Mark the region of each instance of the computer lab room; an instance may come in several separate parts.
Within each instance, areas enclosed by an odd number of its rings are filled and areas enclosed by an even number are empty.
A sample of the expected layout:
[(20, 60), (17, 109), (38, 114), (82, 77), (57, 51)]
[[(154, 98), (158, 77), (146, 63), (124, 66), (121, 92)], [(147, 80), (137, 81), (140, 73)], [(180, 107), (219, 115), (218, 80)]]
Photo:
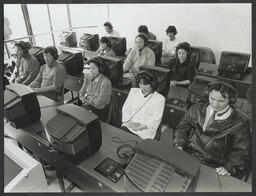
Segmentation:
[(248, 3), (200, 3), (153, 3), (129, 4), (113, 3), (84, 4), (3, 4), (4, 16), (4, 60), (3, 73), (4, 109), (3, 113), (4, 135), (4, 192), (122, 192), (252, 192), (252, 152), (251, 147), (252, 119), (252, 6)]

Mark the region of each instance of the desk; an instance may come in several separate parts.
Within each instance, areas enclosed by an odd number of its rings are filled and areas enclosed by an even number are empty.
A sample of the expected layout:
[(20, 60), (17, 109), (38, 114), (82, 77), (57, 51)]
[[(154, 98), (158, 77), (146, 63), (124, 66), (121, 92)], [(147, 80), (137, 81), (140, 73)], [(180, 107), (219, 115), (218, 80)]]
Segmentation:
[[(38, 158), (48, 162), (57, 168), (58, 172), (62, 172), (67, 178), (79, 186), (83, 191), (93, 191), (97, 192), (101, 191), (106, 192), (111, 192), (115, 191), (120, 192), (125, 192), (123, 181), (123, 177), (118, 183), (114, 183), (95, 171), (94, 168), (103, 160), (107, 157), (109, 157), (119, 162), (116, 152), (116, 150), (121, 144), (112, 142), (111, 137), (116, 136), (123, 140), (135, 140), (139, 142), (142, 141), (139, 137), (125, 132), (106, 123), (102, 123), (102, 133), (103, 137), (102, 141), (102, 145), (99, 151), (78, 165), (72, 163), (62, 158), (59, 153), (53, 151), (49, 151), (48, 146), (49, 144), (46, 138), (45, 132), (42, 129), (42, 125), (46, 123), (51, 118), (57, 113), (55, 107), (41, 108), (42, 117), (40, 122), (43, 124), (35, 124), (29, 128), (27, 127), (23, 129), (16, 129), (10, 126), (9, 123), (5, 122), (4, 127), (5, 128), (4, 132), (18, 141), (34, 153)], [(199, 181), (196, 190), (197, 192), (204, 191), (220, 191), (218, 177), (213, 169), (203, 165), (200, 172)], [(220, 177), (221, 187), (222, 187), (221, 191), (251, 191), (251, 185), (232, 177)], [(40, 130), (42, 131), (35, 131)]]
[[(103, 176), (93, 169), (103, 160), (107, 157), (109, 157), (119, 162), (120, 162), (118, 156), (117, 158), (116, 149), (122, 144), (118, 144), (111, 141), (112, 136), (117, 136), (123, 140), (135, 140), (139, 142), (142, 140), (134, 135), (127, 133), (124, 131), (102, 122), (102, 131), (103, 137), (102, 146), (98, 152), (81, 163), (77, 165), (63, 159), (60, 159), (57, 163), (57, 167), (68, 179), (76, 184), (80, 188), (84, 191), (89, 192), (125, 192), (125, 188), (123, 182), (124, 179), (122, 178), (116, 183), (114, 183)], [(223, 191), (238, 192), (242, 192), (251, 191), (251, 185), (233, 177), (229, 177), (219, 176), (221, 187), (219, 186), (219, 182), (218, 177), (214, 169), (211, 168), (204, 165), (202, 165), (196, 192), (218, 192)]]
[(41, 95), (37, 95), (37, 97), (39, 104), (40, 108), (44, 108), (53, 106), (57, 106), (61, 105), (60, 103), (49, 98), (45, 96)]

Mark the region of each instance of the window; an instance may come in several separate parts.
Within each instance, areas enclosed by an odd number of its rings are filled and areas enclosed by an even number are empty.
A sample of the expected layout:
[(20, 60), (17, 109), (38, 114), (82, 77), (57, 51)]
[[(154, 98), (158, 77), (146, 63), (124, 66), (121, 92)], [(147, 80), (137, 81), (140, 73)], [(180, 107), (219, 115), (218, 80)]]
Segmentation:
[(23, 15), (21, 5), (19, 4), (4, 4), (4, 10), (5, 24), (6, 25), (10, 28), (9, 29), (5, 28), (5, 34), (8, 30), (9, 34), (10, 35), (6, 38), (8, 39), (13, 39), (21, 37), (24, 37), (28, 35), (27, 32)]

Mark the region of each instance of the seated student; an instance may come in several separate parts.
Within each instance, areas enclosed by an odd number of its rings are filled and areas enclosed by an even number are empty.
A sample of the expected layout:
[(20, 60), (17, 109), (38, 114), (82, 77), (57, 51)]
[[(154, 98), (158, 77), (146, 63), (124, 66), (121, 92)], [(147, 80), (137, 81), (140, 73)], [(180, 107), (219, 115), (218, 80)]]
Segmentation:
[(105, 36), (120, 37), (120, 34), (115, 30), (113, 28), (112, 24), (110, 22), (106, 22), (105, 24), (104, 22), (105, 32), (106, 30), (105, 35)]
[(149, 65), (154, 66), (155, 64), (155, 55), (153, 51), (149, 48), (147, 46), (148, 39), (147, 38), (145, 35), (140, 34), (136, 36), (135, 41), (135, 45), (134, 49), (131, 50), (128, 55), (124, 62), (123, 67), (124, 77), (127, 78), (134, 79), (139, 72), (140, 70), (140, 66), (145, 65)]
[(194, 65), (191, 61), (191, 57), (190, 59), (191, 53), (191, 49), (190, 44), (189, 44), (186, 42), (181, 42), (183, 43), (179, 43), (176, 48), (176, 57), (175, 59), (171, 59), (168, 66), (171, 68), (172, 72), (170, 84), (170, 86), (177, 86), (188, 87), (192, 82), (196, 74), (196, 70)]
[(16, 65), (14, 70), (11, 76), (10, 81), (10, 82), (21, 83), (25, 85), (28, 85), (36, 78), (40, 68), (40, 65), (38, 59), (34, 56), (30, 54), (29, 55), (29, 50), (31, 47), (29, 43), (27, 42), (21, 41), (16, 43), (15, 44), (15, 54), (13, 54), (17, 57), (16, 61)]
[(234, 109), (233, 105), (235, 104), (237, 97), (237, 90), (230, 84), (219, 80), (208, 85), (207, 89), (208, 99), (209, 99), (207, 103), (198, 103), (191, 106), (185, 114), (174, 132), (174, 144), (177, 148), (182, 149), (190, 153), (197, 158), (203, 163), (211, 167), (216, 168), (216, 172), (220, 175), (231, 175), (240, 178), (243, 176), (249, 160), (249, 153), (250, 139), (249, 135), (250, 129), (249, 119)]
[(42, 65), (40, 69), (39, 73), (37, 77), (30, 85), (30, 86), (36, 93), (41, 94), (50, 98), (54, 100), (59, 101), (61, 94), (62, 87), (63, 87), (66, 74), (66, 71), (64, 67), (57, 62), (58, 56), (58, 52), (56, 48), (52, 46), (49, 46), (44, 49), (43, 53), (46, 64)]
[(96, 50), (95, 56), (116, 56), (115, 52), (111, 49), (111, 44), (110, 40), (106, 37), (102, 37), (100, 40), (100, 46), (97, 51)]
[(156, 36), (151, 32), (148, 31), (148, 27), (145, 25), (140, 25), (138, 28), (138, 33), (141, 34), (145, 35), (148, 39), (149, 40), (157, 40)]
[(176, 37), (177, 31), (175, 26), (168, 26), (167, 30), (166, 28), (166, 33), (168, 37), (167, 40), (166, 38), (163, 44), (163, 48), (162, 55), (163, 56), (174, 58), (176, 57), (176, 47), (178, 43)]
[(108, 116), (110, 99), (111, 98), (112, 88), (111, 82), (109, 79), (110, 71), (109, 67), (105, 65), (103, 61), (98, 57), (93, 57), (87, 62), (90, 66), (90, 73), (88, 73), (85, 77), (83, 85), (79, 93), (80, 99), (83, 103), (83, 107), (95, 113), (102, 121), (106, 121)]
[(143, 139), (151, 138), (152, 139), (155, 137), (157, 129), (161, 121), (164, 109), (165, 102), (165, 98), (160, 94), (156, 91), (158, 87), (158, 84), (156, 76), (146, 71), (142, 71), (138, 74), (137, 79), (139, 84), (139, 88), (131, 88), (131, 89), (122, 109), (122, 121), (123, 123), (121, 127), (122, 129), (137, 135)]

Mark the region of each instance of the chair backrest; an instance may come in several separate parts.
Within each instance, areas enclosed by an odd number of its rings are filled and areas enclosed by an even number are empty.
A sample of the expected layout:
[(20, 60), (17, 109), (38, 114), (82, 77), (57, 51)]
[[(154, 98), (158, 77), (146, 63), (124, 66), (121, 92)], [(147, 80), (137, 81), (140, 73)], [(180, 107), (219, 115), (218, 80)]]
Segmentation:
[(83, 84), (84, 80), (82, 77), (78, 77), (69, 75), (66, 75), (64, 83), (64, 89), (71, 90), (69, 91), (79, 92)]
[(64, 103), (64, 93), (65, 89), (64, 88), (64, 83), (61, 88), (60, 92), (58, 96), (58, 100), (57, 101), (62, 104)]

